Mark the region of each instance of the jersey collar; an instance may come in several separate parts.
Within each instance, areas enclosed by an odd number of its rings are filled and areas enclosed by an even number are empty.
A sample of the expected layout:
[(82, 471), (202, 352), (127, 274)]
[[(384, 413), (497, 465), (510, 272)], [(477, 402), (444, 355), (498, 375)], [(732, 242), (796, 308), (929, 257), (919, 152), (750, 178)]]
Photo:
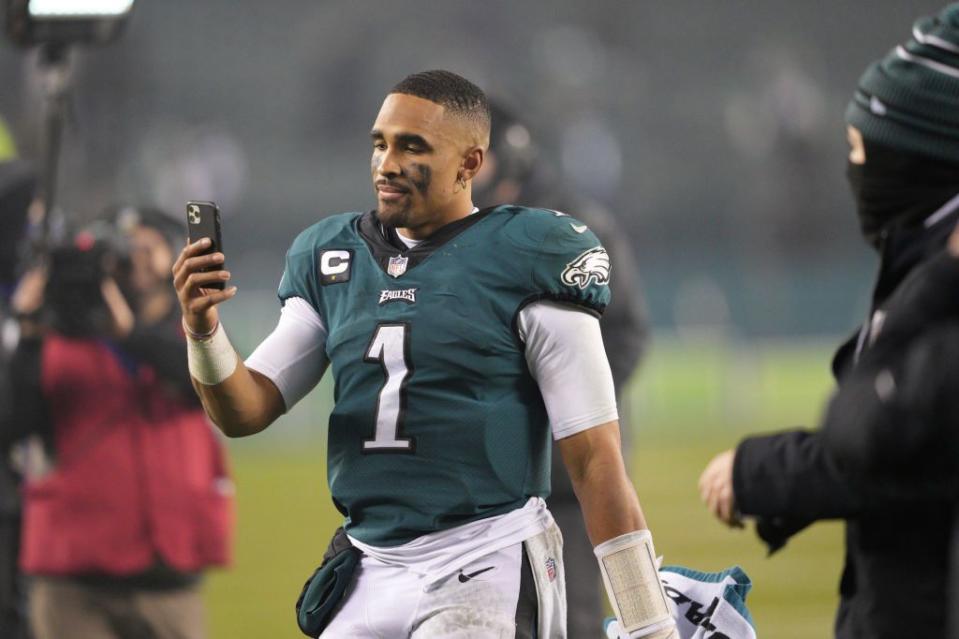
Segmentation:
[(412, 269), (432, 255), (440, 247), (486, 217), (495, 207), (488, 207), (445, 225), (414, 247), (407, 248), (402, 242), (394, 228), (382, 225), (379, 221), (375, 209), (361, 216), (358, 223), (358, 232), (369, 248), (375, 260), (384, 272), (388, 272), (389, 258), (404, 257), (408, 260), (406, 270)]

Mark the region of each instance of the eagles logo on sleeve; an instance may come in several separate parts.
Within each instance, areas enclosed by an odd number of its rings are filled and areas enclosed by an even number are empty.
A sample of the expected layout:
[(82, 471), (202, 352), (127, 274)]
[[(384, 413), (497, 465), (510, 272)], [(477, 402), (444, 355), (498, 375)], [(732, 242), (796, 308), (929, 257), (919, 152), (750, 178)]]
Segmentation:
[(609, 284), (611, 267), (609, 257), (604, 247), (598, 246), (582, 253), (567, 265), (561, 275), (561, 279), (564, 284), (571, 286), (577, 286), (581, 289), (585, 289), (592, 279), (596, 284), (605, 286)]

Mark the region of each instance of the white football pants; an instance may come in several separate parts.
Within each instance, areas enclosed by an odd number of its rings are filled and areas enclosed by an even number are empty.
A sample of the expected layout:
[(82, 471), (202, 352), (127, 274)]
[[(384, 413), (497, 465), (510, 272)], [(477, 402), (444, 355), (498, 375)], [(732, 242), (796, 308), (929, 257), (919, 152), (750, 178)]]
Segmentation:
[[(523, 544), (519, 543), (483, 557), (461, 568), (459, 572), (441, 581), (425, 587), (420, 578), (403, 567), (382, 562), (363, 555), (352, 585), (339, 609), (320, 639), (366, 638), (453, 639), (511, 639), (533, 635), (537, 617), (537, 592), (528, 561), (524, 562)], [(558, 562), (549, 569), (556, 571), (557, 581), (561, 580), (561, 566)]]

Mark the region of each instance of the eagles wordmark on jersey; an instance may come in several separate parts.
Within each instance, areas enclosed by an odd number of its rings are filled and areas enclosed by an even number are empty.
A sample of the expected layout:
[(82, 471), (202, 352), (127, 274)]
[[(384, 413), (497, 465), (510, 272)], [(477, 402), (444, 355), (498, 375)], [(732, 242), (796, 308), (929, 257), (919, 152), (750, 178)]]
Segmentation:
[(345, 516), (348, 534), (368, 544), (393, 546), (426, 534), (519, 508), (531, 496), (547, 496), (550, 434), (546, 411), (538, 387), (529, 373), (516, 323), (520, 309), (535, 300), (552, 299), (601, 314), (609, 300), (609, 259), (593, 234), (554, 212), (514, 206), (489, 208), (447, 225), (417, 246), (402, 251), (390, 241), (374, 213), (349, 213), (328, 217), (300, 234), (289, 251), (279, 293), (281, 301), (297, 296), (311, 303), (328, 329), (326, 348), (335, 382), (335, 406), (329, 421), (328, 478), (335, 504)]

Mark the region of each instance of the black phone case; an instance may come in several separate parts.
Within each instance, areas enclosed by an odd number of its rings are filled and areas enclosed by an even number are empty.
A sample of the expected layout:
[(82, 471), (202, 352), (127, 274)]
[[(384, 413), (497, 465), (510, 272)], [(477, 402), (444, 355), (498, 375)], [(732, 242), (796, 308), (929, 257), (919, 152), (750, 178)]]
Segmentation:
[[(207, 254), (223, 251), (219, 210), (216, 204), (211, 202), (189, 201), (186, 206), (188, 228), (190, 244), (206, 237), (211, 238), (213, 244), (202, 254)], [(221, 290), (225, 289), (225, 283), (221, 281), (208, 284), (203, 287)], [(222, 270), (224, 265), (202, 269), (205, 272), (209, 271)]]

